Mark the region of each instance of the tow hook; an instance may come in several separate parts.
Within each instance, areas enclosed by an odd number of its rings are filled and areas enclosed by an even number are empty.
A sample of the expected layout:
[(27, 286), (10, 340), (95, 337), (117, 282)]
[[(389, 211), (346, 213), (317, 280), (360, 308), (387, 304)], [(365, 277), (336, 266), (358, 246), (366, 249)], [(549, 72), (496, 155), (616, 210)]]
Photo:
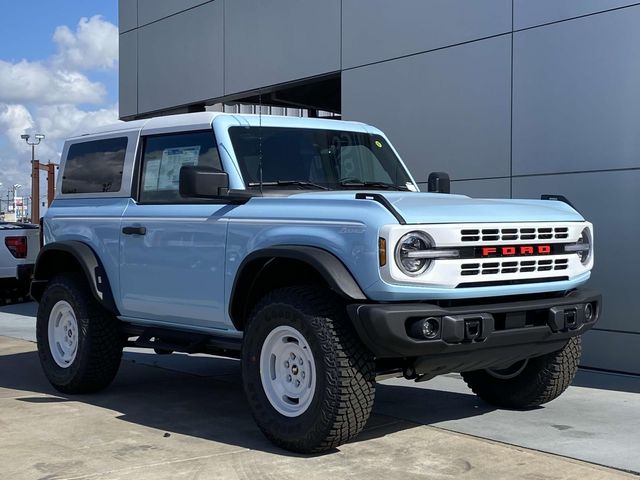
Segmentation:
[(591, 303), (580, 304), (557, 307), (550, 308), (549, 313), (548, 324), (553, 332), (575, 330), (582, 326), (582, 324), (591, 322), (596, 320), (597, 317), (596, 310)]
[(464, 328), (465, 326), (465, 341), (473, 341), (481, 336), (481, 323), (480, 319), (465, 319)]

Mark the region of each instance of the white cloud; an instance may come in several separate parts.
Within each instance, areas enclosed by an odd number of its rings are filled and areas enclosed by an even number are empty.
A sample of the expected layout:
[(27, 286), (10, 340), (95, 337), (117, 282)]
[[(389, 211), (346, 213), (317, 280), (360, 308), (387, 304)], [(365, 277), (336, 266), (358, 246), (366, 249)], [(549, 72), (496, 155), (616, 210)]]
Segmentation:
[(60, 26), (56, 28), (53, 38), (58, 47), (59, 52), (54, 58), (54, 63), (61, 65), (65, 68), (77, 69), (82, 71), (94, 68), (107, 69), (112, 69), (117, 66), (118, 58), (118, 28), (113, 24), (107, 21), (101, 15), (96, 15), (89, 18), (84, 17), (80, 20), (74, 33), (66, 26)]
[(106, 92), (104, 85), (98, 82), (91, 82), (87, 76), (79, 72), (52, 68), (41, 62), (29, 62), (25, 60), (17, 63), (11, 63), (0, 60), (0, 102), (9, 103), (43, 103), (47, 104), (60, 103), (101, 103), (104, 99)]
[(20, 147), (23, 141), (20, 137), (24, 132), (30, 130), (34, 125), (33, 119), (28, 109), (22, 105), (12, 105), (0, 104), (0, 131), (2, 131), (14, 148)]
[(76, 132), (81, 128), (86, 129), (111, 123), (118, 121), (118, 110), (117, 106), (113, 106), (91, 111), (85, 111), (80, 109), (74, 105), (64, 104), (66, 105), (55, 105), (39, 107), (36, 111), (36, 118), (40, 129), (45, 132), (53, 139), (58, 140), (63, 140)]
[[(82, 18), (74, 31), (65, 26), (56, 28), (53, 38), (58, 50), (58, 54), (46, 59), (14, 62), (0, 61), (0, 184), (0, 196), (4, 211), (7, 187), (16, 183), (24, 185), (20, 193), (28, 197), (30, 190), (30, 150), (20, 135), (26, 132), (46, 134), (46, 138), (36, 149), (37, 158), (43, 162), (59, 162), (64, 140), (78, 130), (115, 122), (118, 118), (118, 105), (104, 105), (107, 91), (103, 84), (90, 79), (92, 69), (112, 70), (118, 66), (118, 28), (98, 15), (90, 18)], [(41, 193), (45, 194), (45, 175), (41, 176)], [(85, 105), (97, 105), (87, 110)]]

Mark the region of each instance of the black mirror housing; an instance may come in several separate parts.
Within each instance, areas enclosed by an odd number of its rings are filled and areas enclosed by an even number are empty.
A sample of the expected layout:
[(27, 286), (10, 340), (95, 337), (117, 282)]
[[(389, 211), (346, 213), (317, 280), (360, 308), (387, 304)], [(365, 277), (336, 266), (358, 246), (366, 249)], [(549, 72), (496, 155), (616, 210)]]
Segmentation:
[(445, 172), (434, 172), (429, 174), (428, 181), (428, 192), (440, 193), (444, 193), (449, 194), (451, 190), (450, 189), (450, 179), (449, 175)]
[(184, 166), (180, 168), (179, 183), (179, 191), (181, 196), (185, 197), (208, 198), (214, 198), (227, 195), (229, 184), (228, 174), (213, 167), (199, 166)]

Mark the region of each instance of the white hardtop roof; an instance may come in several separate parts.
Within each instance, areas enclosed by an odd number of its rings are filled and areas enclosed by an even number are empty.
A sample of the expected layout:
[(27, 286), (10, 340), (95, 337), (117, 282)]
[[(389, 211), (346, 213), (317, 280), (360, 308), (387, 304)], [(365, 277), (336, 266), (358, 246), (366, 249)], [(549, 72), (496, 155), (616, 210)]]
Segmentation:
[(276, 126), (306, 128), (349, 129), (348, 126), (362, 128), (365, 124), (358, 122), (315, 118), (246, 114), (236, 114), (216, 112), (199, 112), (193, 113), (163, 116), (125, 122), (123, 121), (86, 130), (81, 130), (75, 133), (72, 138), (94, 135), (145, 130), (153, 130), (167, 128), (183, 127), (187, 130), (202, 129), (210, 128), (211, 124), (216, 117), (225, 116), (230, 120), (235, 118), (239, 125), (257, 125), (259, 120), (265, 126)]

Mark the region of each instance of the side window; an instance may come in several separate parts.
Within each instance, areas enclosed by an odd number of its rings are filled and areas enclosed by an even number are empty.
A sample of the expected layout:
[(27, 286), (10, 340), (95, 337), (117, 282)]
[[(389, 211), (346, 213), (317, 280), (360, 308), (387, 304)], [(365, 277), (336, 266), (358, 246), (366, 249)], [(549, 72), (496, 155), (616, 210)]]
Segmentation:
[(124, 137), (115, 138), (77, 143), (70, 146), (65, 163), (62, 181), (62, 194), (119, 192), (121, 188), (122, 178), (128, 139)]
[(182, 166), (208, 166), (222, 170), (220, 159), (216, 146), (213, 131), (208, 131), (150, 136), (145, 138), (142, 162), (142, 175), (140, 187), (140, 201), (144, 203), (189, 203), (189, 199), (182, 197), (179, 192), (179, 174)]

